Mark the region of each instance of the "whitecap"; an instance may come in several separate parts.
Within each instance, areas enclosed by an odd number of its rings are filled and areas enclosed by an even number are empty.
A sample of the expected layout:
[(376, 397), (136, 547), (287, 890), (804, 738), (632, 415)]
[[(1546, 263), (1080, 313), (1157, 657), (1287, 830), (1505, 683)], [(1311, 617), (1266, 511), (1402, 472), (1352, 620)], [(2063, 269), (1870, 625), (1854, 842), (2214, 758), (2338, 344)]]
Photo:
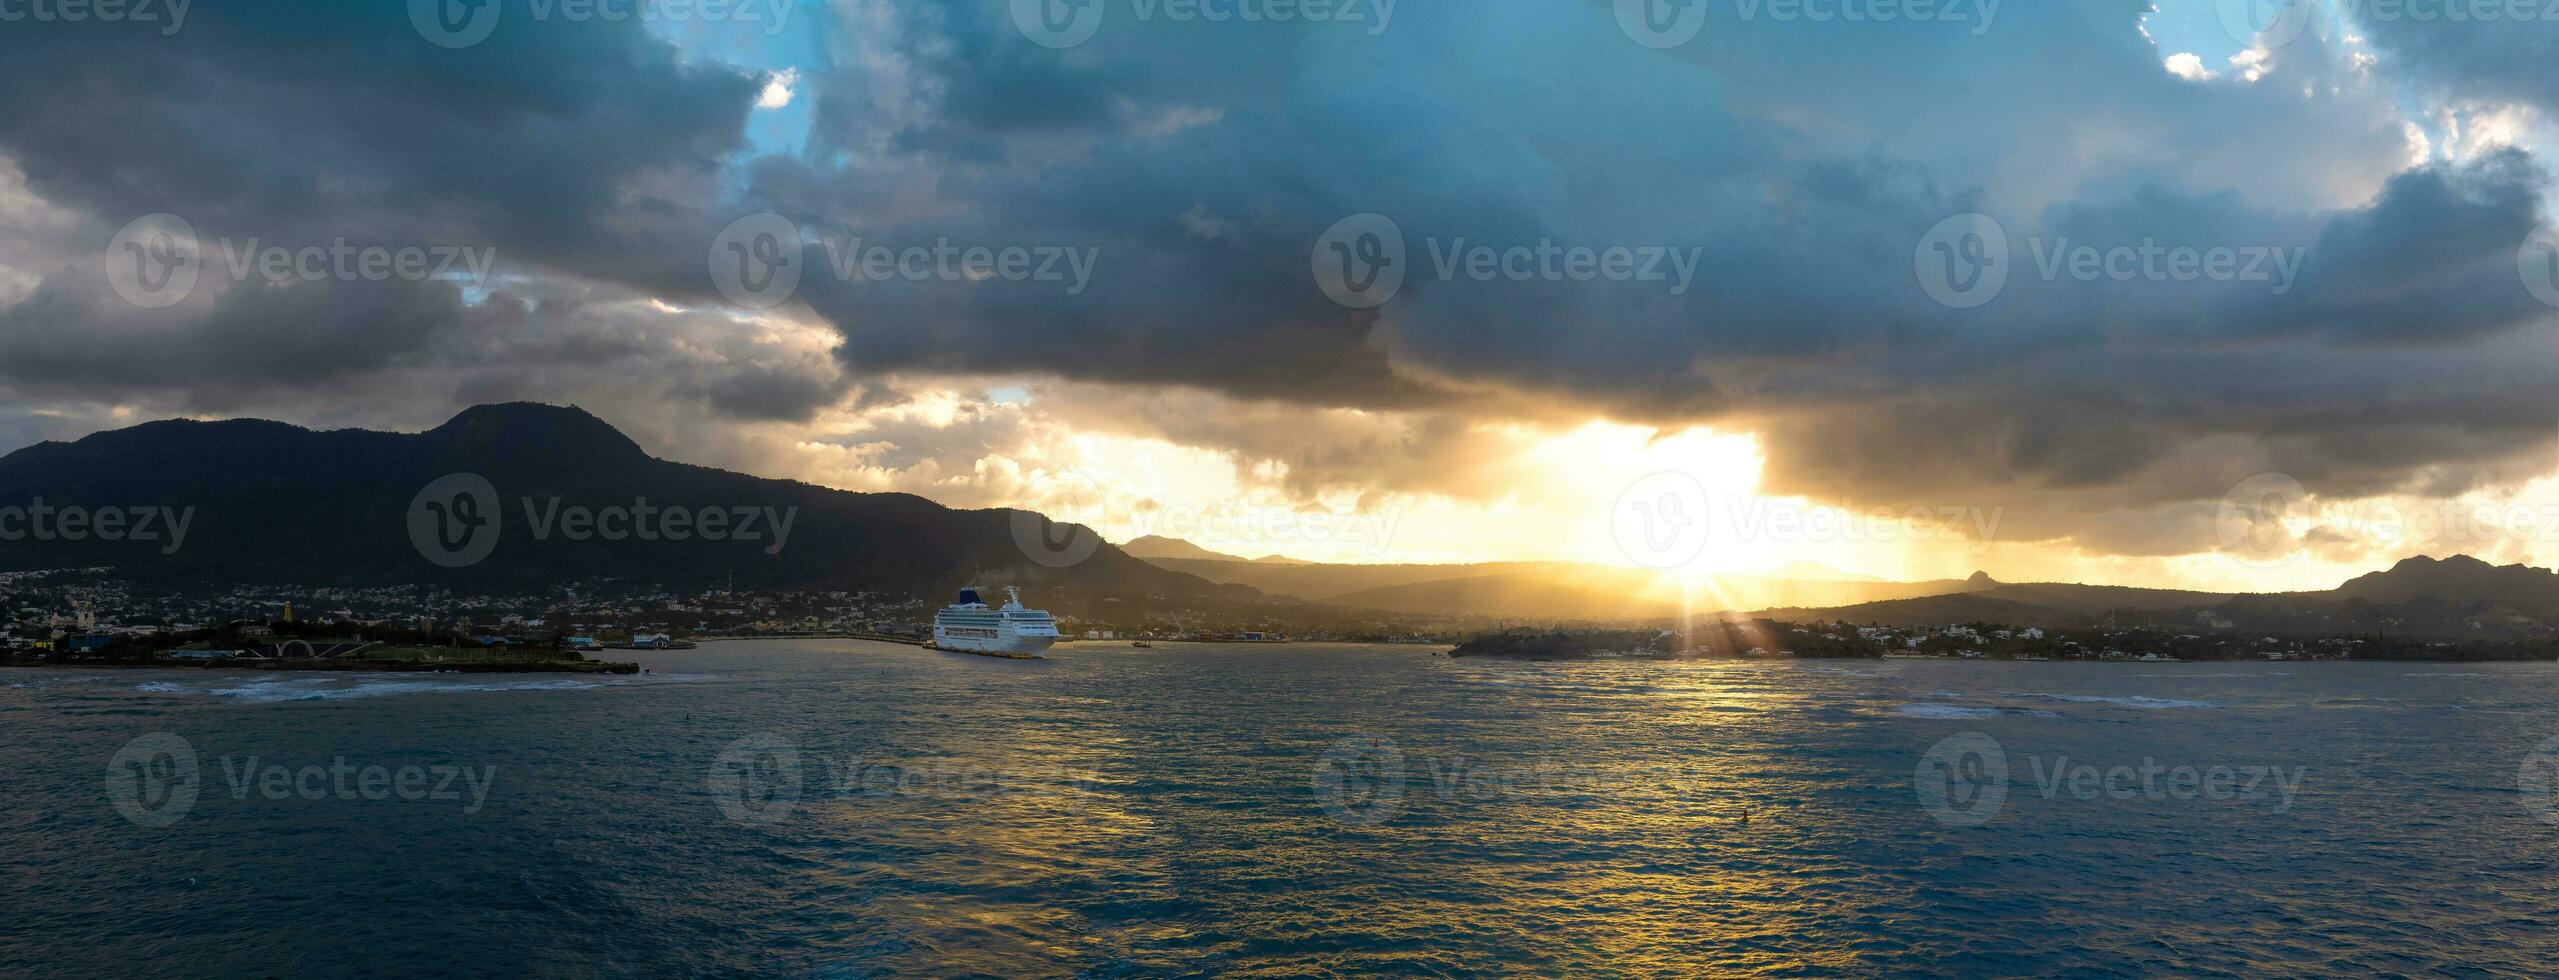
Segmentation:
[(2080, 703), (2108, 704), (2128, 707), (2145, 708), (2218, 708), (2223, 706), (2213, 702), (2170, 699), (2141, 696), (2108, 696), (2010, 692), (2009, 696)]
[(1905, 717), (1946, 720), (1975, 719), (2011, 715), (2029, 717), (2054, 718), (2061, 717), (2053, 712), (2031, 710), (2009, 709), (1928, 703), (1916, 703), (1897, 706), (1896, 713)]

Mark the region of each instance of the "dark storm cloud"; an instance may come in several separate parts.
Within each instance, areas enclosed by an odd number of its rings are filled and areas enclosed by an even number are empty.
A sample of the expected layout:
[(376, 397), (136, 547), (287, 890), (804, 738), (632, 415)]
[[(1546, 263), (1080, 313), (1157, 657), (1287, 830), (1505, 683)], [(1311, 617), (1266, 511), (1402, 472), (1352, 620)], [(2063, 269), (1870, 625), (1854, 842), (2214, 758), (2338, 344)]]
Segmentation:
[(580, 267), (660, 262), (646, 236), (656, 225), (699, 206), (690, 196), (743, 144), (741, 130), (758, 82), (737, 68), (687, 63), (637, 22), (536, 20), (522, 0), (509, 4), (500, 28), (478, 45), (456, 51), (425, 42), (402, 3), (248, 2), (194, 5), (183, 29), (170, 36), (115, 22), (16, 24), (0, 34), (0, 87), (17, 95), (0, 102), (0, 144), (43, 198), (92, 213), (112, 227), (147, 213), (178, 212), (208, 235), (257, 236), (300, 243), (334, 238), (498, 246), (512, 258)]
[[(2413, 78), (2459, 98), (2515, 101), (2535, 105), (2544, 112), (2559, 111), (2559, 41), (2559, 20), (2550, 19), (2548, 3), (2416, 2), (2403, 4), (2356, 4), (2353, 26)], [(2489, 18), (2446, 16), (2465, 11), (2488, 11)]]
[[(2175, 507), (2212, 500), (2257, 469), (2286, 468), (2323, 493), (2476, 485), (2548, 441), (2554, 426), (2526, 408), (2553, 379), (2501, 363), (2500, 343), (2551, 316), (2517, 281), (2515, 249), (2543, 216), (2544, 170), (2522, 150), (2414, 166), (2390, 84), (2317, 35), (2261, 55), (2254, 78), (2178, 79), (2137, 29), (2146, 3), (2006, 5), (1992, 31), (1762, 21), (1721, 25), (1690, 47), (1652, 53), (1620, 36), (1604, 5), (1408, 7), (1383, 37), (1307, 24), (1221, 31), (1206, 24), (1114, 21), (1089, 44), (1059, 53), (1029, 43), (994, 3), (902, 4), (815, 88), (828, 141), (872, 151), (766, 167), (755, 187), (795, 218), (869, 241), (1090, 244), (1102, 255), (1091, 289), (1069, 295), (1030, 283), (822, 282), (802, 294), (847, 334), (846, 356), (868, 370), (1051, 372), (1072, 378), (1190, 384), (1238, 395), (1373, 407), (1533, 413), (1568, 402), (1639, 420), (1770, 425), (1769, 487), (1825, 495), (2008, 496), (2029, 536), (2081, 535), (2109, 550), (2195, 550)], [(1695, 256), (1690, 286), (1451, 275), (1439, 263), (1462, 244), (1654, 247)], [(1312, 285), (1309, 250), (1332, 221), (1367, 210), (1388, 214), (1407, 239), (1406, 285), (1377, 311), (1332, 306)], [(1936, 304), (1915, 282), (1914, 251), (1938, 221), (1971, 210), (1995, 215), (2012, 247), (2006, 292), (1977, 310)], [(2147, 249), (2233, 250), (2246, 276), (2074, 275), (2066, 250), (2138, 254)], [(1337, 474), (1390, 454), (1342, 447), (1314, 470)], [(1485, 387), (1528, 394), (1535, 407), (1476, 402)], [(1228, 445), (1267, 444), (1233, 419)]]
[[(2283, 469), (2323, 493), (2462, 488), (2506, 477), (2555, 431), (2531, 331), (2552, 316), (2515, 278), (2515, 247), (2545, 215), (2543, 167), (2521, 150), (2413, 165), (2395, 83), (2315, 34), (2207, 81), (2171, 75), (2141, 31), (2138, 0), (2002, 4), (1996, 25), (1727, 22), (1668, 52), (1635, 45), (1603, 3), (1407, 4), (1390, 27), (1133, 19), (1125, 4), (1090, 42), (1060, 51), (1032, 43), (1001, 0), (913, 1), (828, 7), (824, 64), (800, 75), (812, 125), (800, 152), (762, 155), (744, 139), (759, 73), (682, 53), (638, 23), (508, 19), (485, 43), (455, 51), (422, 42), (400, 5), (201, 4), (174, 38), (106, 23), (0, 33), (0, 84), (33, 96), (0, 102), (0, 146), (36, 197), (88, 220), (56, 272), (0, 318), (0, 386), (205, 407), (225, 374), (318, 392), (398, 378), (451, 399), (545, 398), (616, 373), (717, 419), (797, 422), (850, 398), (865, 377), (1004, 374), (1196, 389), (1253, 403), (1175, 400), (1191, 414), (1143, 421), (1169, 438), (1286, 466), (1299, 493), (1367, 477), (1393, 489), (1462, 492), (1472, 418), (1614, 417), (1764, 429), (1771, 491), (2009, 505), (2008, 532), (2138, 553), (2195, 550), (2196, 509), (2254, 471)], [(168, 312), (117, 308), (88, 271), (95, 245), (132, 216), (185, 214), (205, 235), (495, 247), (498, 283), (230, 285)], [(824, 318), (840, 349), (761, 338), (714, 306), (705, 255), (728, 220), (769, 208), (813, 232), (796, 298), (769, 319)], [(1311, 275), (1320, 235), (1364, 211), (1388, 215), (1405, 236), (1402, 291), (1375, 310), (1337, 304)], [(2006, 290), (1978, 308), (1932, 301), (1913, 262), (1940, 220), (1989, 213), (2010, 247)], [(2518, 42), (2448, 33), (2378, 39), (2398, 61), (2456, 93), (2538, 99)], [(1467, 273), (1463, 248), (1538, 248), (1657, 249), (1655, 277), (1629, 283)], [(2284, 278), (2077, 277), (2065, 248), (2113, 255), (2154, 247), (2264, 250)], [(1062, 275), (840, 275), (855, 245), (1018, 249)], [(1302, 418), (1331, 405), (1411, 413), (1402, 435)], [(917, 424), (906, 456), (960, 465), (971, 434)]]
[[(174, 35), (111, 21), (19, 23), (0, 33), (0, 86), (21, 96), (0, 101), (0, 152), (22, 172), (25, 192), (87, 221), (52, 238), (42, 286), (0, 317), (0, 383), (24, 391), (206, 411), (292, 403), (299, 388), (312, 406), (345, 395), (348, 383), (405, 369), (447, 372), (448, 397), (504, 389), (546, 398), (567, 381), (526, 378), (547, 365), (686, 364), (682, 349), (645, 350), (682, 329), (598, 328), (570, 278), (637, 286), (677, 300), (714, 295), (703, 264), (713, 233), (730, 219), (720, 175), (746, 147), (743, 128), (761, 80), (754, 71), (686, 58), (636, 20), (537, 18), (530, 3), (508, 0), (486, 41), (456, 50), (428, 43), (402, 4), (199, 3)], [(496, 257), (499, 279), (374, 282), (339, 277), (278, 283), (225, 268), (248, 246), (327, 247), (342, 241), (355, 247), (460, 247)], [(168, 310), (143, 310), (118, 302), (98, 280), (99, 254), (123, 223), (158, 211), (181, 215), (200, 237), (206, 266), (201, 295)], [(840, 373), (690, 364), (701, 375), (668, 380), (682, 395), (748, 419), (802, 418), (842, 394)], [(474, 307), (464, 287), (499, 290), (501, 303)]]
[(464, 319), (460, 291), (452, 282), (431, 282), (243, 284), (192, 308), (147, 311), (124, 302), (107, 290), (93, 267), (81, 266), (50, 276), (32, 297), (0, 313), (0, 382), (25, 391), (64, 394), (201, 389), (216, 397), (202, 404), (238, 403), (219, 394), (247, 386), (306, 385), (381, 370), (431, 349)]

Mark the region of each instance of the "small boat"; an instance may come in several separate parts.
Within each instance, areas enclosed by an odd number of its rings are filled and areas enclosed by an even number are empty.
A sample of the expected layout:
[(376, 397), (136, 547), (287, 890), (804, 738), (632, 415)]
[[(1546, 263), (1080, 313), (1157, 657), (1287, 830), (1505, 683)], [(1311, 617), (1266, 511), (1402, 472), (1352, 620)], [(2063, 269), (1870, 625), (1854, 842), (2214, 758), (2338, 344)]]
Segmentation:
[(1146, 641), (1137, 641), (1132, 644), (1133, 648), (1140, 649), (1151, 649), (1154, 645)]

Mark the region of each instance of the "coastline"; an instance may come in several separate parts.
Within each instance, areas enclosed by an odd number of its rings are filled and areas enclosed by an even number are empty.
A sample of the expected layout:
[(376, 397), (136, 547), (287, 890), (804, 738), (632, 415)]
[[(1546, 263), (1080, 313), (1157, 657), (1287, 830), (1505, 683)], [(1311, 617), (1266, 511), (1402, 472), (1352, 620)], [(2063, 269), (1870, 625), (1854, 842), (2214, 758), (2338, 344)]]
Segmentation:
[(227, 670), (313, 672), (520, 674), (529, 673), (600, 674), (640, 674), (642, 666), (635, 662), (579, 661), (490, 661), (431, 663), (393, 660), (346, 660), (203, 662), (197, 663), (160, 660), (121, 659), (59, 662), (0, 662), (0, 667), (36, 669), (92, 669)]

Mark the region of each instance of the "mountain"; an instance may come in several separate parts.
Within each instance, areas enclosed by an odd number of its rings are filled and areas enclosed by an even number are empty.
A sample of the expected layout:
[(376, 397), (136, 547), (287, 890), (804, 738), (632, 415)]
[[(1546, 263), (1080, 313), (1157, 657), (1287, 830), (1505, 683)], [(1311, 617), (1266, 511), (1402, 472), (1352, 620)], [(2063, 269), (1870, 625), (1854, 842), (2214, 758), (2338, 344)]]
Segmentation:
[(2404, 559), (2386, 571), (2365, 574), (2343, 584), (2331, 594), (2340, 598), (2365, 600), (2387, 604), (2431, 600), (2460, 604), (2483, 602), (2505, 605), (2525, 615), (2544, 620), (2559, 619), (2559, 572), (2516, 564), (2499, 567), (2465, 554), (2439, 559), (2421, 556)]
[(1241, 557), (1212, 551), (1180, 539), (1146, 534), (1119, 545), (1122, 551), (1134, 557), (1152, 562), (1157, 559), (1176, 559), (1242, 562), (1249, 560)]
[[(279, 584), (369, 586), (418, 584), (495, 591), (601, 577), (687, 588), (729, 582), (753, 588), (826, 588), (930, 596), (968, 584), (1067, 585), (1100, 592), (1198, 597), (1260, 597), (1136, 560), (1082, 528), (1011, 510), (958, 511), (912, 495), (853, 493), (657, 459), (607, 423), (575, 407), (510, 404), (474, 407), (428, 432), (314, 431), (270, 421), (158, 422), (27, 448), (0, 458), (0, 523), (11, 518), (6, 502), (37, 501), (58, 528), (0, 542), (0, 570), (109, 566), (136, 580), (182, 585)], [(119, 513), (117, 539), (107, 540), (97, 512)], [(148, 523), (152, 540), (132, 540)]]
[(1134, 557), (1161, 564), (1165, 561), (1247, 562), (1270, 565), (1307, 565), (1313, 563), (1278, 555), (1271, 555), (1256, 559), (1247, 559), (1239, 556), (1212, 551), (1181, 539), (1146, 534), (1119, 546), (1122, 551)]
[(1903, 626), (1971, 622), (1996, 622), (2016, 626), (2070, 627), (2105, 624), (2261, 635), (2337, 635), (2385, 633), (2418, 640), (2503, 639), (2542, 635), (2559, 623), (2559, 572), (2520, 565), (2496, 566), (2466, 555), (2409, 558), (2384, 571), (2365, 574), (2328, 591), (2272, 594), (2231, 594), (2059, 583), (2003, 584), (1977, 574), (1964, 594), (1828, 607), (1775, 608), (1760, 614), (1786, 620), (1840, 620)]

